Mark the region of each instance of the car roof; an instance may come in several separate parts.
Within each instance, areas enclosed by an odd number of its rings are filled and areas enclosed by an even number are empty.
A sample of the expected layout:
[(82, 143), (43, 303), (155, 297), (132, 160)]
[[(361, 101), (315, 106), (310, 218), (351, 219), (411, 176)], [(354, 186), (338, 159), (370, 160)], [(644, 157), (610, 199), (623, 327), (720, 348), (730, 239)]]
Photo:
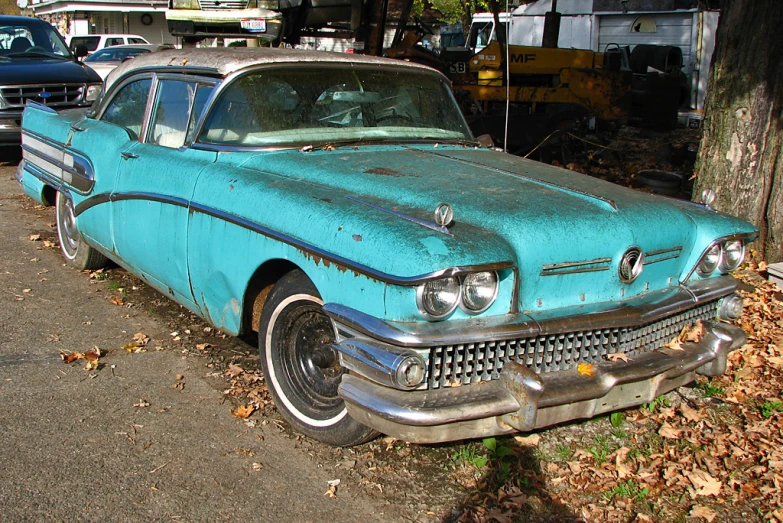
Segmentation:
[(174, 49), (174, 46), (169, 44), (125, 44), (123, 45), (119, 45), (107, 47), (102, 48), (95, 51), (95, 53), (104, 52), (104, 51), (108, 52), (113, 50), (136, 49), (145, 49), (151, 51), (171, 49)]
[(146, 39), (140, 35), (132, 34), (107, 33), (91, 33), (93, 34), (79, 35), (68, 35), (72, 38), (98, 37), (120, 37), (141, 38)]
[(414, 69), (431, 72), (435, 70), (428, 67), (401, 60), (352, 54), (292, 49), (227, 47), (225, 48), (193, 48), (164, 50), (153, 53), (146, 53), (121, 64), (107, 77), (105, 88), (106, 92), (120, 77), (133, 70), (144, 69), (170, 69), (180, 71), (184, 69), (200, 70), (224, 77), (236, 71), (259, 65), (298, 63), (330, 63), (384, 65)]
[(9, 15), (4, 15), (0, 14), (0, 22), (5, 23), (32, 23), (52, 25), (42, 20), (37, 18), (21, 16)]

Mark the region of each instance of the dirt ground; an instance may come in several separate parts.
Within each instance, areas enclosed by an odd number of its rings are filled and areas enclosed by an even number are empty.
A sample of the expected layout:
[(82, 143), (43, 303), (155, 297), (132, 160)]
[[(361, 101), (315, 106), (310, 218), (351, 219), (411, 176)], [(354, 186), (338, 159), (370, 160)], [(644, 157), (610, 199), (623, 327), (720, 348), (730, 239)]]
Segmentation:
[[(741, 323), (750, 334), (749, 344), (732, 354), (728, 375), (681, 388), (638, 409), (518, 436), (439, 445), (413, 445), (383, 437), (351, 449), (335, 449), (291, 432), (275, 411), (263, 381), (254, 339), (237, 340), (223, 335), (118, 267), (82, 275), (102, 292), (106, 307), (120, 307), (142, 312), (166, 326), (171, 334), (165, 338), (128, 336), (128, 345), (114, 348), (140, 357), (161, 350), (180, 352), (212, 369), (210, 382), (230, 407), (224, 415), (243, 418), (247, 430), (274, 431), (291, 441), (296, 450), (320, 467), (338, 472), (342, 481), (357, 486), (375, 501), (394, 508), (397, 515), (409, 521), (509, 522), (514, 521), (783, 521), (783, 395), (783, 306), (780, 291), (765, 280), (763, 264), (750, 265), (738, 273), (746, 307)], [(653, 169), (679, 172), (683, 179), (677, 195), (688, 196), (699, 131), (683, 129), (670, 133), (653, 133), (629, 127), (617, 133), (568, 138), (560, 163), (569, 169), (648, 191), (637, 175), (640, 170)], [(29, 209), (49, 228), (40, 236), (55, 257), (58, 253), (51, 209)]]

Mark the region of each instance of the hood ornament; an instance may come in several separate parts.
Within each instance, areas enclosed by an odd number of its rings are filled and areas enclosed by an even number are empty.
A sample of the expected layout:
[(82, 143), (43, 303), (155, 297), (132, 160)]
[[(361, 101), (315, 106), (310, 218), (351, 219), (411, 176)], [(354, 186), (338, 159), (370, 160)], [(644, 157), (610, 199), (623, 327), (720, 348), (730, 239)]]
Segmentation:
[(644, 262), (644, 255), (638, 247), (632, 247), (625, 252), (622, 257), (619, 266), (619, 276), (622, 282), (629, 284), (636, 280), (643, 270)]
[(447, 228), (453, 224), (454, 219), (454, 215), (453, 208), (449, 204), (445, 203), (441, 203), (436, 207), (434, 214), (434, 220), (437, 225), (443, 228)]

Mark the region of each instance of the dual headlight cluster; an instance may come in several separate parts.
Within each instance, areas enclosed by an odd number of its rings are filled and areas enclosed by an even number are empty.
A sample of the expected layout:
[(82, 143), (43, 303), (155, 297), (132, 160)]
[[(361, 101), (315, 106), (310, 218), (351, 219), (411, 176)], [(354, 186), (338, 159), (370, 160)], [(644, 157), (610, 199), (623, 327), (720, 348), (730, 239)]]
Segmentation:
[(732, 239), (734, 240), (719, 241), (710, 246), (702, 257), (697, 267), (697, 273), (701, 276), (706, 277), (718, 270), (722, 273), (725, 273), (737, 269), (744, 259), (745, 253), (745, 243), (741, 240)]
[(458, 306), (468, 314), (478, 314), (489, 308), (497, 297), (499, 281), (497, 273), (493, 271), (472, 272), (459, 276), (451, 276), (428, 281), (420, 285), (417, 289), (417, 302), (420, 312), (428, 319), (435, 320), (444, 318), (452, 313)]

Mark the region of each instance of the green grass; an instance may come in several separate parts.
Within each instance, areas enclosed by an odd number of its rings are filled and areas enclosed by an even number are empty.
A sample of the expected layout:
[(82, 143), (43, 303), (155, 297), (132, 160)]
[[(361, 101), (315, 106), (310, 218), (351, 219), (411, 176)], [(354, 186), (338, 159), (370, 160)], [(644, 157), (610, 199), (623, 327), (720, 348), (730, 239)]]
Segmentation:
[(472, 466), (478, 469), (480, 469), (487, 465), (489, 459), (485, 454), (481, 454), (478, 445), (474, 443), (469, 443), (459, 447), (452, 455), (451, 460), (455, 465), (459, 465)]
[(761, 406), (761, 410), (762, 416), (766, 418), (770, 418), (776, 411), (778, 412), (783, 411), (783, 402), (775, 401), (773, 402), (766, 402)]
[(565, 461), (569, 460), (574, 454), (574, 450), (570, 446), (559, 444), (555, 450), (556, 456), (559, 460)]
[(641, 408), (646, 410), (651, 413), (653, 413), (661, 407), (666, 407), (670, 406), (670, 401), (664, 396), (657, 396), (652, 402), (643, 404)]
[(616, 497), (628, 499), (635, 501), (640, 501), (647, 497), (649, 493), (649, 488), (645, 487), (641, 488), (632, 480), (630, 479), (624, 483), (620, 483), (610, 490), (604, 493), (603, 496), (607, 501)]
[(608, 436), (596, 435), (593, 439), (594, 445), (586, 450), (592, 455), (596, 462), (599, 465), (604, 463), (609, 455), (612, 451), (610, 444), (610, 440)]
[(719, 386), (713, 385), (711, 381), (704, 381), (697, 384), (696, 388), (702, 392), (703, 396), (709, 398), (720, 395), (723, 395), (725, 392), (724, 388)]

